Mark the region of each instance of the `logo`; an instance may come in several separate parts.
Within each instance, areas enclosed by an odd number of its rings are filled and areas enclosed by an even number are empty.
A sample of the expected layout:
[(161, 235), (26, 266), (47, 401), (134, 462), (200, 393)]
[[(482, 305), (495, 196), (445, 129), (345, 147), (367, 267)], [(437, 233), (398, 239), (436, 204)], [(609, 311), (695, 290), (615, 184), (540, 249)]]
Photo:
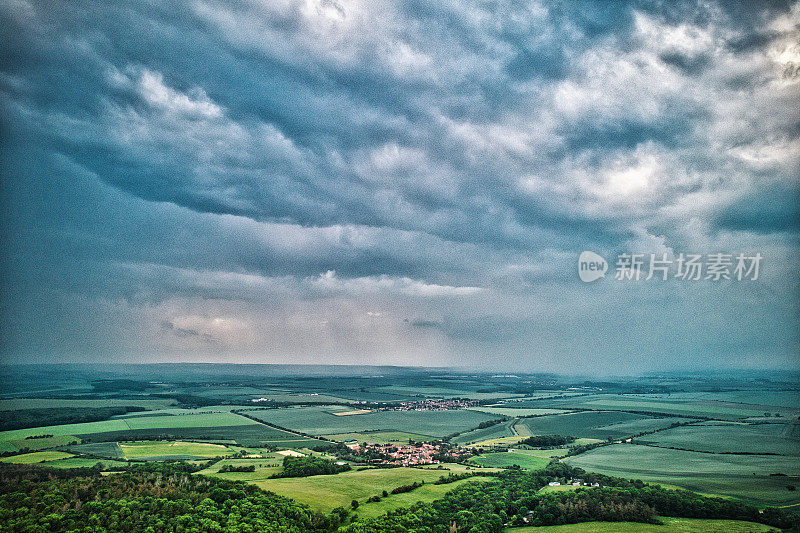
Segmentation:
[(578, 272), (580, 279), (584, 282), (591, 282), (605, 276), (605, 274), (608, 269), (608, 264), (604, 258), (594, 252), (588, 251), (583, 251), (580, 255), (578, 261)]

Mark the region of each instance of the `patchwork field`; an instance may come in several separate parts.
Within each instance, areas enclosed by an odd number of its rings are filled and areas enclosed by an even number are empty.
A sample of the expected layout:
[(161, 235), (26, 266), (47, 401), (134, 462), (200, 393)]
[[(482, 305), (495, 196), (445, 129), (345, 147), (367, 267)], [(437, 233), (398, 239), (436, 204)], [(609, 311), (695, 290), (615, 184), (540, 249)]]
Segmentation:
[[(650, 482), (665, 483), (700, 492), (734, 496), (758, 505), (790, 505), (800, 503), (798, 492), (788, 490), (787, 486), (800, 484), (800, 463), (796, 457), (789, 457), (762, 455), (737, 455), (691, 452), (631, 444), (616, 444), (595, 449), (586, 453), (564, 459), (567, 463), (587, 470), (630, 479), (640, 479)], [(787, 474), (782, 476), (773, 474)]]
[[(787, 403), (792, 404), (794, 400), (776, 401), (777, 395), (772, 394), (764, 395), (751, 393), (735, 396), (714, 396), (683, 395), (679, 396), (647, 395), (593, 394), (561, 399), (546, 400), (538, 403), (543, 407), (561, 408), (621, 410), (659, 413), (689, 417), (704, 417), (734, 420), (742, 418), (761, 416), (766, 411), (773, 413), (778, 412), (784, 419), (800, 416), (800, 409), (783, 405)], [(733, 397), (774, 402), (782, 405), (749, 404), (726, 400)]]
[(315, 406), (253, 411), (248, 411), (247, 414), (271, 424), (312, 435), (324, 435), (384, 430), (415, 433), (432, 437), (443, 437), (456, 432), (465, 431), (475, 427), (481, 422), (495, 418), (493, 415), (467, 410), (435, 411), (380, 411), (357, 415), (345, 416), (337, 416), (333, 413), (351, 410), (340, 406)]
[(52, 435), (56, 437), (74, 436), (74, 440), (88, 439), (94, 442), (104, 441), (113, 442), (119, 441), (179, 439), (233, 441), (242, 446), (270, 446), (289, 447), (314, 445), (320, 442), (267, 426), (228, 411), (212, 411), (178, 410), (170, 409), (166, 414), (155, 412), (148, 416), (117, 418), (102, 421), (25, 429), (0, 432), (0, 452), (4, 449), (16, 449), (21, 443), (34, 442), (41, 439), (26, 439), (25, 437), (41, 435)]

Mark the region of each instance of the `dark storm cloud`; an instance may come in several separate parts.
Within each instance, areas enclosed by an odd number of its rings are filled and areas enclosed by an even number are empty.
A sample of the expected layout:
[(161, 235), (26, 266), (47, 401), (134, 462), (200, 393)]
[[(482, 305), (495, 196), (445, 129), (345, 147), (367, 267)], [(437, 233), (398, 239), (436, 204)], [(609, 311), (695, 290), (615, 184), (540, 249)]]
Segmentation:
[[(726, 247), (771, 248), (779, 273), (790, 267), (797, 234), (799, 7), (792, 3), (590, 2), (367, 2), (323, 0), (273, 2), (200, 0), (168, 3), (12, 0), (0, 8), (3, 231), (5, 345), (9, 355), (101, 357), (119, 347), (142, 359), (177, 356), (212, 338), (216, 354), (260, 353), (266, 359), (348, 357), (361, 361), (450, 362), (493, 346), (510, 366), (524, 343), (546, 338), (552, 364), (588, 338), (584, 332), (559, 328), (565, 316), (544, 316), (545, 303), (574, 284), (574, 257), (585, 248), (610, 256), (622, 250), (707, 252)], [(761, 302), (761, 306), (789, 306), (765, 357), (780, 358), (796, 340), (787, 333), (798, 311), (788, 304), (797, 288), (782, 286), (787, 302)], [(596, 294), (613, 313), (642, 312), (656, 325), (658, 311), (630, 292)], [(719, 324), (700, 350), (712, 352), (725, 331), (748, 331), (742, 324)], [(619, 355), (618, 336), (609, 334), (604, 349)]]

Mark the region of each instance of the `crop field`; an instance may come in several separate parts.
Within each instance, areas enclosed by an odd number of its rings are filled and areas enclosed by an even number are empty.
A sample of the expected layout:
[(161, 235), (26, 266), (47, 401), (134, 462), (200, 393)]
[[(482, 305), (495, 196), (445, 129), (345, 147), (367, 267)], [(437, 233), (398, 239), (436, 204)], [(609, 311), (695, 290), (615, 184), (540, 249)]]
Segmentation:
[(569, 412), (568, 410), (559, 409), (537, 408), (523, 408), (501, 407), (485, 407), (484, 406), (469, 408), (472, 410), (512, 418), (516, 417), (535, 416), (558, 414)]
[(511, 428), (516, 424), (516, 420), (512, 419), (486, 428), (470, 431), (457, 436), (451, 439), (452, 443), (461, 445), (501, 438), (515, 436), (516, 431)]
[(18, 399), (0, 399), (0, 411), (14, 411), (28, 409), (69, 408), (95, 408), (104, 407), (135, 406), (153, 410), (161, 409), (173, 406), (177, 403), (174, 399), (66, 399), (57, 399), (22, 398)]
[[(617, 444), (603, 447), (565, 459), (567, 463), (587, 470), (630, 479), (641, 479), (645, 481), (670, 484), (699, 492), (733, 496), (758, 505), (790, 505), (800, 503), (800, 494), (787, 489), (787, 485), (798, 485), (800, 480), (800, 461), (795, 457), (760, 455), (737, 455), (691, 452), (631, 444)], [(782, 476), (773, 474), (787, 474)]]
[(638, 438), (636, 442), (651, 443), (660, 446), (719, 453), (765, 453), (800, 456), (800, 439), (788, 436), (789, 424), (760, 424), (706, 423), (702, 424), (674, 428)]
[(614, 438), (620, 438), (630, 435), (625, 429), (615, 430), (609, 426), (620, 424), (625, 424), (636, 421), (651, 421), (656, 420), (642, 415), (630, 413), (610, 411), (588, 411), (575, 413), (522, 419), (516, 425), (527, 427), (532, 435), (544, 435), (555, 434), (604, 439), (609, 437)]
[(62, 468), (66, 469), (75, 468), (90, 468), (95, 467), (98, 463), (103, 468), (122, 467), (129, 466), (131, 463), (121, 461), (80, 457), (71, 457), (62, 459), (49, 461), (45, 465), (52, 468)]
[(269, 427), (231, 412), (220, 410), (206, 410), (202, 411), (169, 409), (165, 415), (155, 411), (151, 416), (142, 416), (110, 419), (104, 421), (41, 427), (0, 432), (0, 450), (15, 451), (21, 443), (34, 442), (41, 439), (26, 439), (25, 437), (37, 435), (54, 435), (54, 437), (70, 437), (74, 440), (89, 439), (93, 441), (160, 440), (166, 437), (174, 439), (234, 441), (243, 446), (257, 446), (273, 445), (282, 447), (307, 446), (320, 443), (318, 441)]
[(120, 459), (125, 456), (119, 446), (116, 442), (97, 442), (93, 443), (82, 444), (66, 447), (67, 450), (74, 453), (91, 455), (99, 457), (114, 459)]
[(662, 418), (648, 418), (597, 427), (593, 429), (594, 435), (598, 438), (618, 438), (637, 434), (648, 431), (653, 431), (669, 427), (672, 423), (681, 423), (693, 421), (694, 419), (675, 417), (666, 417)]
[(448, 473), (444, 470), (400, 467), (400, 468), (355, 470), (333, 475), (323, 475), (300, 478), (265, 479), (253, 482), (262, 488), (299, 501), (323, 512), (328, 512), (338, 506), (349, 507), (352, 500), (356, 499), (362, 503), (371, 496), (380, 495), (383, 490), (390, 492), (396, 487), (422, 481), (430, 484)]
[(235, 452), (228, 447), (223, 445), (207, 443), (173, 441), (147, 441), (145, 442), (136, 442), (118, 443), (119, 447), (126, 459), (165, 458), (179, 457), (184, 458), (207, 458), (230, 455)]
[(0, 462), (15, 464), (33, 464), (73, 457), (73, 454), (57, 451), (37, 451), (39, 452), (34, 452), (2, 458), (0, 458)]
[(658, 525), (624, 522), (588, 522), (584, 523), (554, 526), (507, 528), (506, 533), (765, 533), (777, 531), (775, 529), (758, 523), (730, 520), (721, 520), (660, 517), (664, 525)]
[(498, 468), (502, 468), (517, 465), (524, 469), (528, 469), (535, 470), (543, 468), (550, 462), (549, 458), (535, 456), (522, 453), (510, 452), (500, 452), (496, 453), (489, 453), (479, 456), (471, 458), (470, 461), (482, 466)]
[(477, 392), (473, 390), (441, 387), (392, 385), (372, 389), (376, 391), (413, 397), (438, 398), (467, 398), (479, 400), (497, 398), (511, 398), (523, 396), (521, 394), (486, 392)]
[(416, 441), (414, 442), (429, 440), (430, 436), (421, 435), (412, 433), (396, 431), (367, 431), (369, 432), (351, 433), (341, 433), (337, 434), (323, 435), (326, 438), (337, 441), (342, 441), (354, 439), (360, 443), (364, 442), (380, 444), (393, 443), (406, 443), (410, 440)]
[(357, 415), (345, 416), (336, 416), (331, 413), (351, 410), (340, 406), (302, 407), (253, 411), (248, 411), (249, 415), (278, 426), (313, 435), (325, 435), (345, 433), (356, 433), (368, 431), (389, 430), (419, 434), (431, 437), (443, 437), (456, 432), (468, 430), (475, 427), (481, 422), (492, 419), (493, 415), (467, 410), (435, 411), (380, 411)]
[(547, 400), (539, 403), (542, 407), (599, 409), (662, 413), (678, 416), (693, 417), (706, 417), (732, 420), (763, 415), (764, 411), (779, 412), (784, 417), (796, 417), (800, 414), (800, 410), (788, 407), (756, 405), (709, 399), (688, 400), (683, 398), (666, 398), (662, 395), (632, 395), (594, 394), (572, 398)]

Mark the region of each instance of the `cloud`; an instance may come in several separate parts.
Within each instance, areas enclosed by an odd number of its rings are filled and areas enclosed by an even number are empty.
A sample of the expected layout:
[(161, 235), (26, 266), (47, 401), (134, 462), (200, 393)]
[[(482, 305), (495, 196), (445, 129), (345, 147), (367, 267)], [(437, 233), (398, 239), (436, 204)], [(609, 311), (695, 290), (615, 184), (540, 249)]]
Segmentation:
[[(135, 2), (109, 2), (100, 14), (90, 3), (9, 1), (0, 7), (2, 59), (0, 66), (3, 208), (4, 342), (10, 357), (105, 357), (122, 343), (140, 359), (203, 357), (380, 361), (383, 353), (392, 362), (482, 361), (490, 353), (506, 366), (558, 366), (588, 345), (605, 351), (610, 362), (658, 365), (622, 345), (632, 338), (640, 352), (651, 342), (703, 336), (698, 351), (736, 361), (736, 339), (753, 360), (754, 338), (763, 342), (765, 364), (784, 361), (798, 341), (789, 331), (798, 316), (796, 282), (768, 275), (764, 287), (726, 293), (680, 287), (604, 290), (576, 284), (573, 261), (585, 249), (610, 257), (623, 250), (699, 252), (769, 249), (772, 272), (790, 272), (798, 236), (797, 179), (800, 163), (799, 3), (677, 2), (669, 5), (526, 2), (490, 4), (468, 0), (424, 4), (413, 1), (282, 0), (277, 2), (193, 0), (167, 7)], [(730, 316), (720, 309), (741, 306), (781, 318), (769, 328)], [(594, 297), (598, 302), (586, 312), (610, 315), (595, 328), (573, 317)], [(682, 322), (676, 318), (703, 297), (712, 316)], [(676, 346), (663, 364), (687, 362)], [(634, 325), (617, 326), (630, 315), (638, 316)], [(666, 311), (648, 302), (662, 297)]]

